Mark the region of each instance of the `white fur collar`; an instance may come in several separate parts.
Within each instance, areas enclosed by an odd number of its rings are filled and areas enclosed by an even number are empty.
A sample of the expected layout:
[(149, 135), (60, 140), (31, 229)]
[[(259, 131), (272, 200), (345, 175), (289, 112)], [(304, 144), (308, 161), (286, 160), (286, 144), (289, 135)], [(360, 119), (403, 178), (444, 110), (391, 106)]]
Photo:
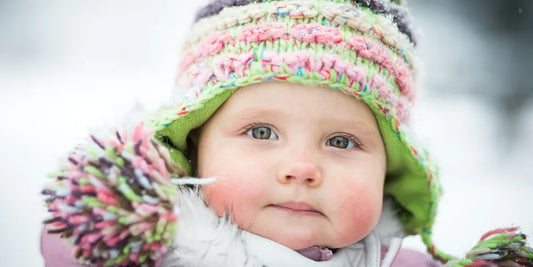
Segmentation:
[[(270, 240), (258, 236), (240, 229), (226, 218), (220, 218), (209, 208), (205, 204), (198, 190), (182, 189), (178, 205), (178, 223), (173, 245), (163, 258), (162, 266), (166, 267), (191, 266), (244, 266), (248, 267), (257, 266), (315, 266), (319, 267), (334, 266), (389, 266), (401, 244), (401, 225), (394, 215), (391, 203), (385, 202), (380, 221), (376, 229), (363, 240), (345, 248), (338, 250), (329, 261), (316, 262), (305, 257), (290, 249)], [(381, 255), (381, 243), (389, 248), (383, 258)]]

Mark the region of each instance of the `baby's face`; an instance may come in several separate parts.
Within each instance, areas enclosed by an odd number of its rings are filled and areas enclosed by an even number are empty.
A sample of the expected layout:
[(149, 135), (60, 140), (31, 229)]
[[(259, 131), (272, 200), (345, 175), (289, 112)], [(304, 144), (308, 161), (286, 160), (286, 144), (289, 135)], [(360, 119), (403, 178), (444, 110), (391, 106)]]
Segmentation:
[(200, 177), (217, 177), (217, 181), (202, 188), (205, 199), (218, 215), (230, 214), (240, 228), (275, 241), (292, 249), (300, 249), (315, 245), (337, 248), (346, 246), (364, 238), (377, 224), (381, 211), (386, 162), (385, 150), (374, 115), (364, 102), (334, 90), (297, 84), (268, 82), (252, 85), (237, 90), (205, 124), (200, 134), (198, 152), (198, 173)]

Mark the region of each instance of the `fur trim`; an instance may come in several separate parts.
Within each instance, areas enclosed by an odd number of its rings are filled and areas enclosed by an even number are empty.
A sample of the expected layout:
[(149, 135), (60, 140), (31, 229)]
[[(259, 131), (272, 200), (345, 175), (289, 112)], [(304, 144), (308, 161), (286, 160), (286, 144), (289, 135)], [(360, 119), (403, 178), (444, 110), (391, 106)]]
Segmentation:
[(181, 191), (180, 198), (178, 205), (179, 208), (177, 232), (174, 237), (174, 243), (169, 251), (163, 258), (162, 266), (168, 267), (189, 266), (219, 266), (223, 262), (228, 266), (260, 266), (247, 252), (246, 246), (242, 237), (241, 238), (242, 231), (226, 217), (219, 218), (212, 209), (208, 208), (202, 198), (199, 189), (193, 190), (186, 188)]

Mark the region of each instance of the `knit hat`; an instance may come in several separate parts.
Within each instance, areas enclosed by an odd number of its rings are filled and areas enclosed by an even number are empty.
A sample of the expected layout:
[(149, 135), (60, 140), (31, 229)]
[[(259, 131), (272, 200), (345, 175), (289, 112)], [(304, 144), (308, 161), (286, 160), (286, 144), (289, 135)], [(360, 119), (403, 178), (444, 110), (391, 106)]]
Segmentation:
[(435, 169), (425, 151), (412, 142), (408, 133), (409, 111), (415, 97), (416, 60), (413, 55), (415, 42), (413, 32), (408, 23), (406, 11), (395, 3), (387, 1), (360, 0), (356, 1), (340, 0), (318, 1), (276, 1), (216, 0), (199, 11), (196, 22), (186, 43), (177, 79), (179, 102), (159, 112), (153, 120), (156, 130), (155, 136), (169, 148), (173, 159), (190, 175), (192, 170), (187, 155), (187, 136), (191, 130), (201, 126), (235, 90), (250, 84), (273, 81), (281, 81), (326, 87), (343, 92), (365, 102), (375, 114), (387, 150), (387, 168), (385, 194), (392, 196), (401, 208), (400, 218), (406, 234), (420, 234), (427, 246), (434, 249), (430, 236), (440, 191)]

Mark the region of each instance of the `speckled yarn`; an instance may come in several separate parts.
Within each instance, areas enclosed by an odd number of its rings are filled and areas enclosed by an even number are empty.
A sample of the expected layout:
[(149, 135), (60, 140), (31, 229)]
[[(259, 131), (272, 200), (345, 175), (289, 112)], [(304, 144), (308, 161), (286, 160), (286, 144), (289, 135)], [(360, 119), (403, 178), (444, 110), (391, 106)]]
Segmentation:
[[(353, 2), (365, 7), (369, 8), (375, 12), (381, 14), (391, 15), (398, 28), (402, 33), (406, 34), (413, 43), (416, 44), (416, 40), (409, 23), (407, 13), (405, 9), (397, 5), (378, 0), (354, 0)], [(195, 22), (203, 18), (218, 14), (223, 8), (246, 5), (250, 3), (266, 2), (269, 0), (216, 0), (206, 6), (198, 11), (196, 17)]]

